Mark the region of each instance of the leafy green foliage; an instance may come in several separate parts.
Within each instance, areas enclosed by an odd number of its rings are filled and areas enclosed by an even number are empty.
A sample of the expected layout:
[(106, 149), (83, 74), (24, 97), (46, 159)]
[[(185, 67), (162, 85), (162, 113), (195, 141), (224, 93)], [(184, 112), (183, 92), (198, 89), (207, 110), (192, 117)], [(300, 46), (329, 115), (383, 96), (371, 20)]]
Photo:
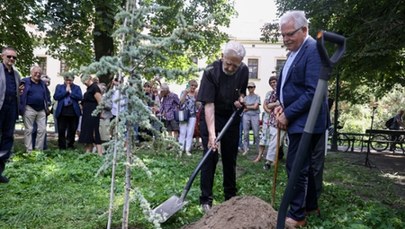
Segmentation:
[[(277, 0), (276, 2), (280, 15), (286, 11), (295, 9), (300, 10), (304, 10), (310, 20), (310, 34), (314, 35), (319, 30), (326, 30), (335, 32), (341, 34), (347, 38), (347, 48), (345, 56), (340, 63), (337, 71), (340, 76), (342, 83), (341, 95), (342, 100), (347, 100), (357, 103), (368, 101), (369, 95), (374, 94), (378, 97), (382, 96), (396, 84), (405, 85), (405, 41), (402, 34), (405, 29), (404, 14), (405, 9), (403, 1), (390, 0), (358, 1), (330, 0), (316, 1), (312, 0), (308, 1), (292, 0)], [(274, 35), (273, 27), (263, 26), (263, 40), (269, 40), (268, 32)], [(366, 90), (361, 86), (367, 86)]]
[(33, 52), (33, 46), (35, 41), (35, 37), (31, 33), (27, 31), (25, 25), (30, 22), (29, 14), (35, 5), (35, 1), (33, 0), (18, 1), (6, 0), (2, 0), (0, 3), (0, 48), (6, 46), (10, 46), (14, 47), (17, 51), (18, 56), (18, 60), (16, 63), (17, 66), (22, 75), (28, 75), (30, 66), (34, 63)]
[[(34, 21), (46, 35), (43, 41), (51, 54), (62, 59), (72, 68), (78, 68), (83, 65), (88, 65), (94, 60), (99, 60), (104, 56), (111, 56), (117, 53), (117, 45), (120, 41), (111, 35), (118, 26), (115, 16), (125, 5), (125, 1), (115, 0), (71, 0), (65, 1), (51, 0), (46, 2), (34, 12)], [(182, 52), (177, 53), (164, 61), (146, 63), (182, 68), (186, 64), (188, 68), (193, 64), (191, 59), (195, 57), (210, 56), (217, 52), (221, 44), (228, 39), (226, 34), (219, 31), (218, 26), (229, 26), (230, 16), (235, 13), (232, 2), (223, 0), (219, 1), (210, 1), (192, 0), (188, 1), (176, 0), (167, 1), (155, 0), (145, 0), (143, 1), (130, 1), (137, 4), (138, 9), (145, 6), (158, 7), (156, 6), (166, 7), (165, 10), (153, 15), (149, 14), (144, 23), (138, 24), (138, 28), (133, 31), (138, 33), (148, 31), (152, 36), (161, 37), (169, 36), (178, 26), (178, 15), (182, 13), (184, 24), (195, 24), (194, 28), (189, 28), (190, 32), (199, 33), (198, 40), (193, 36), (183, 37)], [(112, 74), (100, 75), (101, 82), (109, 83), (112, 78)], [(173, 45), (172, 50), (179, 49), (180, 45)], [(148, 74), (143, 76), (151, 80), (152, 75)], [(209, 23), (197, 23), (203, 20)], [(191, 76), (181, 76), (186, 79)], [(189, 61), (184, 61), (187, 57)]]
[[(365, 133), (365, 129), (370, 129), (373, 112), (371, 103), (357, 104), (346, 101), (340, 101), (339, 104), (339, 121), (343, 128), (341, 132), (361, 133)], [(397, 84), (392, 89), (379, 99), (372, 97), (371, 101), (377, 101), (378, 105), (374, 112), (373, 129), (385, 129), (385, 123), (389, 118), (394, 116), (399, 109), (404, 109), (405, 99), (403, 96), (404, 86)], [(331, 114), (333, 115), (333, 111)]]
[[(94, 19), (99, 18), (95, 16), (93, 1), (89, 0), (73, 0), (65, 1), (51, 0), (43, 3), (34, 13), (33, 19), (39, 30), (45, 32), (45, 36), (43, 39), (43, 43), (49, 50), (48, 52), (55, 57), (65, 61), (70, 68), (77, 68), (84, 64), (88, 64), (95, 58), (92, 49), (92, 40), (93, 38), (91, 26), (95, 23)], [(107, 0), (104, 2), (108, 2), (112, 0)]]
[[(5, 207), (0, 208), (0, 228), (89, 228), (105, 228), (106, 216), (105, 212), (108, 206), (108, 194), (111, 174), (109, 170), (95, 177), (97, 171), (103, 160), (95, 154), (83, 154), (78, 151), (56, 151), (50, 150), (43, 153), (36, 152), (28, 156), (19, 152), (14, 156), (5, 173), (11, 178), (10, 184), (0, 184), (1, 199), (0, 205)], [(405, 224), (404, 199), (395, 193), (393, 182), (382, 175), (379, 171), (352, 164), (343, 153), (330, 153), (327, 157), (324, 178), (324, 190), (320, 200), (322, 218), (310, 216), (308, 228), (403, 228)], [(141, 189), (151, 206), (155, 207), (173, 195), (179, 195), (201, 157), (201, 152), (194, 152), (192, 157), (179, 157), (168, 151), (158, 152), (152, 149), (138, 152), (138, 156), (146, 163), (153, 175), (153, 179), (147, 179), (144, 172), (133, 173), (132, 183)], [(253, 164), (249, 158), (240, 156), (238, 160), (237, 173), (237, 184), (240, 195), (256, 196), (270, 203), (273, 170), (263, 171), (261, 163)], [(188, 204), (165, 223), (162, 228), (178, 228), (202, 218), (203, 214), (199, 206), (199, 175), (195, 181), (187, 197)], [(139, 206), (135, 205), (131, 208), (130, 225), (136, 228), (152, 228), (145, 218)], [(219, 204), (223, 201), (222, 182), (222, 166), (219, 162), (216, 175), (214, 188), (215, 200), (214, 204)], [(286, 181), (285, 165), (282, 160), (279, 171), (276, 200), (276, 207), (280, 204)], [(120, 225), (121, 220), (119, 216), (122, 210), (123, 188), (119, 184), (116, 188), (117, 197), (114, 204), (116, 213), (112, 225)], [(118, 175), (124, 173), (122, 167), (117, 170)], [(123, 178), (117, 178), (117, 183), (123, 183)]]

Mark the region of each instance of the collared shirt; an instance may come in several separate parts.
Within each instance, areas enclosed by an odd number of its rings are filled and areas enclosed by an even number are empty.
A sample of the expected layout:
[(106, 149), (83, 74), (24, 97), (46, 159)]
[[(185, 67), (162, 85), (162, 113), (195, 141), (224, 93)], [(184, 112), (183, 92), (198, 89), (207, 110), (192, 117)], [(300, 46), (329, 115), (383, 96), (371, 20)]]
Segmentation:
[(126, 107), (127, 101), (123, 94), (120, 95), (120, 92), (118, 88), (114, 86), (113, 91), (114, 89), (112, 96), (111, 101), (112, 99), (112, 107), (111, 112), (114, 117), (118, 116), (118, 113), (126, 110)]
[(290, 68), (295, 59), (295, 58), (300, 51), (303, 45), (307, 40), (309, 38), (308, 34), (299, 48), (296, 52), (292, 51), (289, 54), (286, 62), (284, 66), (283, 67), (281, 81), (281, 85), (279, 94), (279, 98), (282, 105), (283, 103), (283, 88)]
[(13, 67), (10, 72), (8, 70), (4, 63), (2, 63), (4, 68), (6, 83), (6, 89), (5, 96), (10, 98), (15, 97), (15, 101), (17, 101), (17, 88)]

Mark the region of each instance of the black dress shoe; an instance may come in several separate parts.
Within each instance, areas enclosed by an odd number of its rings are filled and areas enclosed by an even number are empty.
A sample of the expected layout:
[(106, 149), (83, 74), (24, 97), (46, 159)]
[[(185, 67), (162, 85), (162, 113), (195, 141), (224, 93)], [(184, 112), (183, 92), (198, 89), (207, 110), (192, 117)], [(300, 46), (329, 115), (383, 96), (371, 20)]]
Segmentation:
[(0, 176), (0, 183), (9, 183), (9, 179), (8, 178), (4, 176)]

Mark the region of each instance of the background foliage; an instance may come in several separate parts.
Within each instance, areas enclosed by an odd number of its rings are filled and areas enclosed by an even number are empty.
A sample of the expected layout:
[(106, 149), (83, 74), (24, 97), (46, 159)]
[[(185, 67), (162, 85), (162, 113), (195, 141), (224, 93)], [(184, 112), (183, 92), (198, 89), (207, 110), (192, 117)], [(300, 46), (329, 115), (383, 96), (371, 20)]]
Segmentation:
[[(378, 0), (368, 1), (364, 0), (356, 1), (334, 0), (324, 0), (320, 1), (312, 0), (307, 1), (295, 0), (276, 0), (279, 13), (281, 15), (288, 10), (304, 10), (310, 20), (310, 34), (315, 35), (318, 30), (326, 30), (335, 32), (344, 35), (347, 39), (347, 49), (346, 54), (337, 68), (336, 74), (340, 74), (341, 84), (341, 99), (350, 101), (354, 103), (361, 103), (368, 102), (371, 95), (380, 98), (396, 84), (405, 85), (405, 40), (403, 34), (405, 30), (405, 2), (402, 0)], [(268, 41), (277, 38), (277, 27), (272, 24), (264, 25), (262, 39)]]
[[(25, 71), (34, 62), (32, 51), (36, 45), (42, 45), (46, 47), (51, 55), (64, 61), (72, 69), (77, 69), (81, 66), (89, 64), (93, 61), (98, 61), (104, 56), (111, 56), (116, 54), (118, 41), (111, 35), (117, 27), (115, 15), (119, 12), (120, 8), (124, 8), (127, 1), (119, 0), (69, 0), (65, 1), (53, 0), (44, 1), (24, 0), (18, 2), (6, 0), (0, 3), (0, 25), (7, 30), (0, 31), (0, 45), (11, 45), (17, 47), (21, 61), (17, 62)], [(194, 32), (200, 32), (201, 37), (197, 40), (192, 37), (184, 40), (185, 46), (184, 52), (173, 56), (168, 61), (158, 64), (170, 66), (193, 65), (192, 58), (209, 57), (216, 54), (222, 44), (228, 39), (227, 35), (219, 30), (220, 26), (228, 26), (230, 22), (230, 17), (235, 14), (232, 1), (222, 0), (217, 1), (203, 0), (172, 0), (168, 1), (158, 0), (139, 0), (131, 2), (141, 5), (161, 6), (168, 7), (165, 11), (150, 17), (151, 22), (147, 28), (153, 36), (168, 36), (178, 25), (175, 15), (182, 13), (187, 24), (194, 23), (203, 19), (209, 22), (194, 28)], [(44, 36), (36, 37), (26, 32), (24, 27), (28, 23), (37, 27)], [(105, 75), (100, 77), (101, 81), (107, 83), (111, 81), (112, 75)], [(187, 57), (190, 60), (184, 61)], [(175, 49), (179, 47), (171, 47)]]
[(29, 71), (29, 69), (32, 64), (34, 60), (33, 55), (33, 49), (35, 42), (35, 36), (26, 30), (25, 25), (31, 21), (29, 16), (33, 9), (34, 4), (36, 0), (25, 0), (21, 1), (5, 0), (0, 1), (0, 47), (11, 46), (15, 48), (18, 52), (18, 61), (17, 61), (19, 69), (25, 76)]

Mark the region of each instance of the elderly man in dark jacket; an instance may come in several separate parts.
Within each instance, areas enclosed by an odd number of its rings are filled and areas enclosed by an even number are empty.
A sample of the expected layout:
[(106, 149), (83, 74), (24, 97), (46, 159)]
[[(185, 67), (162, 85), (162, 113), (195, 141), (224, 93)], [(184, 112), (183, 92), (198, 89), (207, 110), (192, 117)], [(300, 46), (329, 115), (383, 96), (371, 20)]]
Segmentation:
[(32, 136), (35, 122), (37, 126), (37, 136), (35, 146), (38, 150), (43, 150), (46, 132), (46, 124), (47, 110), (51, 103), (50, 98), (49, 90), (47, 88), (46, 83), (41, 80), (42, 71), (39, 66), (33, 66), (31, 69), (31, 76), (21, 80), (24, 82), (24, 88), (23, 92), (20, 97), (19, 110), (23, 118), (24, 122), (24, 142), (27, 152), (33, 151)]

